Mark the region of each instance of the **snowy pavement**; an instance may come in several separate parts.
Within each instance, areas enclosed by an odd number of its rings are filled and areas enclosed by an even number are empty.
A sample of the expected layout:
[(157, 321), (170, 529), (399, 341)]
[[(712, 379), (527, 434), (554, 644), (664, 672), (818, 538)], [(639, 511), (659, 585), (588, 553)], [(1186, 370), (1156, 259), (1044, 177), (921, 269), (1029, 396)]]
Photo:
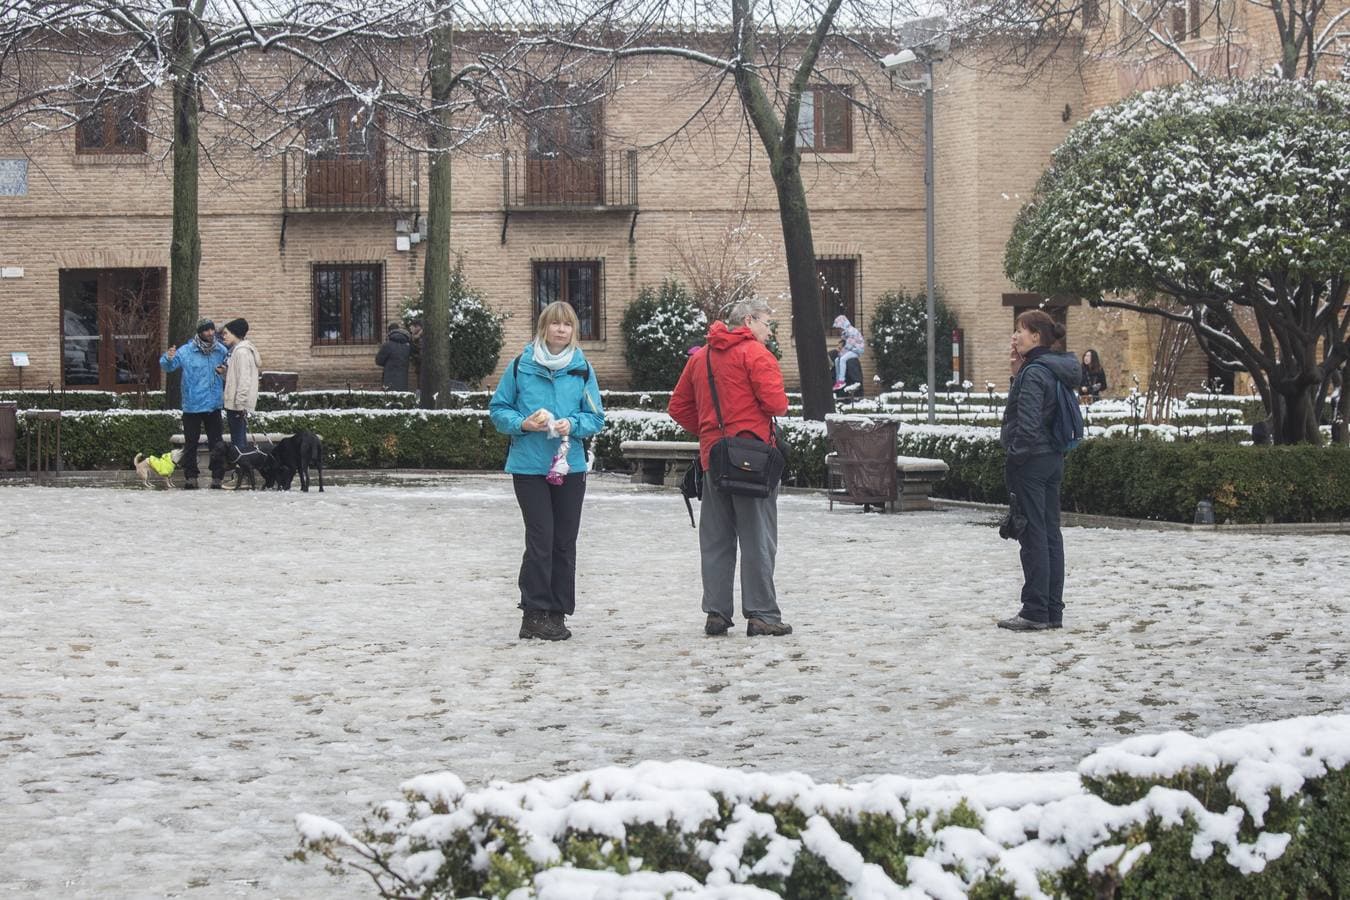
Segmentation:
[(293, 816), (306, 811), (353, 824), (409, 776), (450, 769), (470, 784), (679, 757), (771, 772), (799, 770), (821, 781), (999, 771), (1068, 770), (1095, 748), (1126, 735), (1180, 728), (1202, 734), (1228, 726), (1350, 709), (1346, 633), (1350, 563), (1345, 536), (1284, 536), (1069, 529), (1066, 629), (1024, 636), (994, 629), (994, 619), (1013, 613), (1019, 578), (1015, 545), (998, 540), (989, 514), (969, 510), (865, 516), (852, 507), (828, 514), (823, 496), (794, 494), (781, 500), (778, 582), (790, 638), (755, 638), (702, 636), (696, 541), (678, 494), (594, 478), (584, 517), (575, 637), (562, 645), (518, 642), (515, 579), (523, 533), (508, 479), (471, 477), (287, 494), (0, 487), (0, 886), (0, 896), (361, 897), (370, 884), (284, 859), (298, 844)]

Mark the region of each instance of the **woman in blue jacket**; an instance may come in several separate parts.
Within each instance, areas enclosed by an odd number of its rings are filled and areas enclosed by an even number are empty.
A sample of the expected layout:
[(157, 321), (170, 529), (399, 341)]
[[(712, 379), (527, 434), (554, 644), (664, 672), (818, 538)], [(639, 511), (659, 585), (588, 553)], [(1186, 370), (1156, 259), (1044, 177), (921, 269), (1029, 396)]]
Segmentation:
[[(535, 338), (507, 368), (490, 403), (491, 420), (498, 431), (511, 437), (505, 471), (513, 475), (514, 489), (526, 528), (526, 545), (518, 579), (522, 620), (520, 638), (564, 640), (572, 636), (564, 621), (575, 609), (576, 544), (585, 492), (587, 463), (583, 440), (599, 432), (605, 424), (597, 380), (577, 343), (579, 320), (570, 304), (556, 301), (543, 308), (538, 320)], [(565, 442), (568, 449), (559, 455)]]

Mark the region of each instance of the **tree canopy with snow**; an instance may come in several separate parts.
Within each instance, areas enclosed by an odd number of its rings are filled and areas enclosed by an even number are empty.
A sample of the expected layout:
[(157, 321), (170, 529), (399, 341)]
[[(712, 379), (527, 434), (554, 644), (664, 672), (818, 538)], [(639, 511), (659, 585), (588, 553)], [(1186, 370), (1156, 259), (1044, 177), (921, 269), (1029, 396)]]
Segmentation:
[(1350, 283), (1350, 84), (1263, 81), (1189, 85), (1142, 93), (1092, 115), (1068, 135), (1018, 219), (1006, 249), (1005, 272), (1023, 289), (1088, 298), (1092, 305), (1138, 311), (1187, 323), (1213, 360), (1249, 371), (1272, 419), (1278, 443), (1318, 442), (1316, 407), (1334, 373), (1347, 361), (1347, 287)]

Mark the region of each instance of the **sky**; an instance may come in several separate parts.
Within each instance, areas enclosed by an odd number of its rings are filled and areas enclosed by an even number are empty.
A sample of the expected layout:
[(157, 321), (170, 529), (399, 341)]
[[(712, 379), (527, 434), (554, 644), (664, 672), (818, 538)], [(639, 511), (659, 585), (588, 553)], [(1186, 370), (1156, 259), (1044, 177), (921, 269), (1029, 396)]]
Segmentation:
[(799, 772), (819, 782), (1073, 770), (1086, 755), (1126, 737), (1179, 729), (1196, 734), (1298, 716), (1344, 712), (1350, 688), (1344, 536), (1287, 536), (1067, 529), (1066, 629), (1029, 635), (996, 630), (994, 621), (1015, 612), (1019, 575), (1015, 545), (997, 539), (993, 513), (970, 510), (868, 515), (806, 492), (780, 500), (779, 596), (792, 637), (746, 639), (741, 615), (728, 638), (703, 637), (696, 539), (678, 493), (593, 476), (579, 546), (579, 605), (567, 643), (519, 642), (516, 575), (524, 535), (509, 481), (501, 476), (411, 477), (358, 487), (332, 472), (325, 494), (5, 486), (0, 494), (0, 844), (0, 881), (18, 896), (365, 897), (369, 884), (284, 859), (297, 846), (296, 815), (319, 815), (354, 827), (375, 803), (398, 796), (399, 784), (425, 773), (450, 771), (471, 786), (644, 762), (686, 760), (771, 774)]

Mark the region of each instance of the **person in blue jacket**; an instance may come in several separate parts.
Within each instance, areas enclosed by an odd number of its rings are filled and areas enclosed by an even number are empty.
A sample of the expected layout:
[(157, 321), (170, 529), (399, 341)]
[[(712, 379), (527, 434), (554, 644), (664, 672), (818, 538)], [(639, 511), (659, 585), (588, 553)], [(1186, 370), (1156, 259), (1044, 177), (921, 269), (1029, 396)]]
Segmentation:
[[(203, 428), (207, 436), (208, 447), (213, 449), (222, 442), (222, 419), (224, 384), (223, 366), (229, 351), (216, 337), (214, 323), (208, 317), (198, 321), (195, 337), (180, 347), (170, 347), (159, 359), (160, 368), (167, 373), (181, 370), (182, 419), (185, 451), (182, 459), (185, 489), (196, 489), (198, 474), (196, 447)], [(224, 472), (224, 457), (220, 454), (211, 454), (211, 488), (221, 489)]]
[(508, 365), (488, 407), (495, 428), (511, 438), (505, 471), (513, 476), (514, 491), (525, 523), (525, 548), (518, 580), (522, 621), (519, 637), (563, 641), (571, 636), (564, 617), (575, 612), (576, 544), (586, 486), (587, 458), (583, 440), (601, 431), (604, 419), (597, 379), (576, 341), (580, 323), (571, 305), (562, 301), (548, 304), (539, 315), (535, 339)]

